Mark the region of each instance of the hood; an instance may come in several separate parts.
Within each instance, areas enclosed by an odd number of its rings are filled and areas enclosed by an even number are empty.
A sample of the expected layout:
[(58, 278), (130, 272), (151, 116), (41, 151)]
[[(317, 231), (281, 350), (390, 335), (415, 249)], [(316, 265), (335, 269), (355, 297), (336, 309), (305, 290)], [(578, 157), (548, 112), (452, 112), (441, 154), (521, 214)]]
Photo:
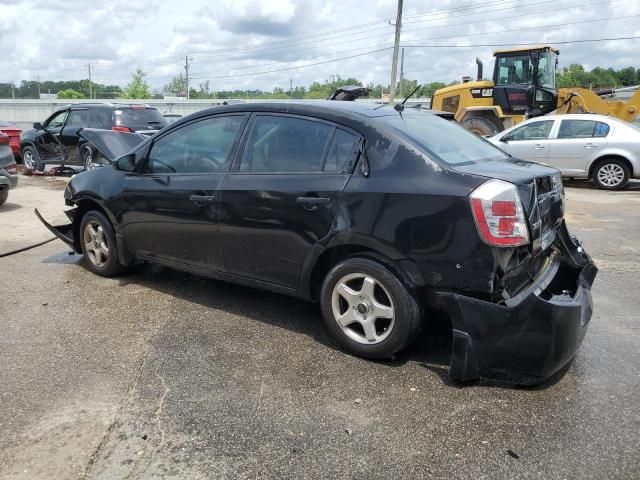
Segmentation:
[(127, 133), (108, 130), (96, 129), (89, 129), (86, 128), (79, 130), (78, 135), (92, 144), (99, 152), (103, 156), (108, 160), (112, 161), (130, 152), (135, 147), (144, 141), (148, 137), (135, 133)]

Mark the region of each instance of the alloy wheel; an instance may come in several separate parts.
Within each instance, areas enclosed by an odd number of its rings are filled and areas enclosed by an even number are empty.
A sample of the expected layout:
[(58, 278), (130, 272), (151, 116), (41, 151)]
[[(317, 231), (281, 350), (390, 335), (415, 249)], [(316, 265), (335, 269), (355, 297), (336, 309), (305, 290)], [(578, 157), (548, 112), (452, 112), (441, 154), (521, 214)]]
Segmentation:
[(102, 268), (107, 264), (109, 257), (109, 247), (103, 227), (96, 221), (92, 220), (86, 224), (83, 234), (83, 241), (86, 255), (92, 264), (97, 267)]
[(614, 164), (606, 164), (601, 167), (598, 170), (597, 176), (600, 183), (609, 187), (613, 187), (617, 186), (624, 180), (625, 174), (624, 170), (620, 165)]
[(23, 161), (26, 168), (30, 170), (34, 170), (36, 169), (35, 160), (33, 153), (30, 149), (25, 149), (23, 152)]
[(368, 345), (377, 344), (385, 340), (393, 330), (395, 317), (395, 311), (392, 299), (387, 290), (380, 282), (370, 275), (362, 273), (351, 273), (341, 278), (334, 287), (332, 294), (332, 310), (334, 318), (338, 325), (349, 338), (359, 343)]

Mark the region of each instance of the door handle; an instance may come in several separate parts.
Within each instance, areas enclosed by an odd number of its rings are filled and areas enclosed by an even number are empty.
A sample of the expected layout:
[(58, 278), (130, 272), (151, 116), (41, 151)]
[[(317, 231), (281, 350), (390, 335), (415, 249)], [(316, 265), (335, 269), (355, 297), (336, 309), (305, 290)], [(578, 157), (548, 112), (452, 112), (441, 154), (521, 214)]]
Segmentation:
[(215, 196), (203, 195), (190, 195), (189, 200), (193, 202), (197, 205), (201, 205), (213, 203), (215, 202)]
[(331, 202), (331, 198), (327, 197), (318, 197), (306, 196), (296, 197), (296, 203), (304, 208), (308, 210), (313, 210), (317, 209), (319, 205), (325, 205)]
[(584, 148), (590, 149), (591, 148), (597, 148), (597, 145), (592, 143), (588, 143), (584, 145)]
[(544, 145), (540, 144), (535, 144), (533, 147), (533, 149), (544, 149), (545, 147)]

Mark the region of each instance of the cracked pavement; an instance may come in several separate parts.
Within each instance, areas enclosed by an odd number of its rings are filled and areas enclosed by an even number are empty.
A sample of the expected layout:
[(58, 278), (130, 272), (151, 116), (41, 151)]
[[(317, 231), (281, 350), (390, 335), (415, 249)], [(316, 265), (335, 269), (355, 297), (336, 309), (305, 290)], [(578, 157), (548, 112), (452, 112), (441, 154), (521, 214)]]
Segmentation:
[[(524, 389), (487, 381), (464, 386), (449, 383), (446, 374), (450, 340), (445, 321), (434, 318), (417, 345), (391, 362), (369, 362), (340, 352), (323, 328), (318, 306), (282, 296), (147, 265), (116, 279), (95, 277), (59, 240), (0, 260), (0, 464), (1, 479), (302, 478), (589, 478), (632, 479), (640, 477), (640, 403), (640, 332), (638, 326), (640, 271), (640, 181), (623, 192), (600, 192), (581, 181), (567, 187), (569, 229), (580, 237), (601, 270), (594, 286), (595, 313), (583, 346), (568, 371), (542, 387)], [(63, 221), (62, 179), (21, 177), (19, 188), (11, 191), (8, 203), (0, 208), (0, 253), (51, 237), (31, 212), (36, 205), (48, 219)]]

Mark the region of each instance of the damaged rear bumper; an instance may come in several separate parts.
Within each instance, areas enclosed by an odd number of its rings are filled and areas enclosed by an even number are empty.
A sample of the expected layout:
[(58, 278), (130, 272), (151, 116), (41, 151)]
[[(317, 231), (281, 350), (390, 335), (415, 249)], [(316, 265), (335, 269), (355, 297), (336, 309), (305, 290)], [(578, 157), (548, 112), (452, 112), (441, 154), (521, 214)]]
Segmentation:
[(547, 379), (567, 364), (575, 355), (585, 335), (593, 310), (591, 288), (598, 269), (576, 240), (571, 238), (563, 225), (554, 244), (556, 249), (544, 271), (532, 285), (516, 296), (500, 304), (493, 303), (453, 293), (440, 293), (450, 315), (453, 328), (453, 348), (449, 374), (454, 380), (467, 381), (483, 377), (500, 379), (522, 384), (535, 384)]
[[(48, 230), (49, 230), (58, 238), (73, 248), (76, 252), (80, 253), (77, 248), (74, 238), (73, 231), (73, 223), (57, 226), (53, 226), (45, 220), (37, 209), (35, 209), (34, 212), (38, 218)], [(73, 221), (73, 213), (75, 213), (75, 210), (70, 210), (65, 212), (69, 218)]]

